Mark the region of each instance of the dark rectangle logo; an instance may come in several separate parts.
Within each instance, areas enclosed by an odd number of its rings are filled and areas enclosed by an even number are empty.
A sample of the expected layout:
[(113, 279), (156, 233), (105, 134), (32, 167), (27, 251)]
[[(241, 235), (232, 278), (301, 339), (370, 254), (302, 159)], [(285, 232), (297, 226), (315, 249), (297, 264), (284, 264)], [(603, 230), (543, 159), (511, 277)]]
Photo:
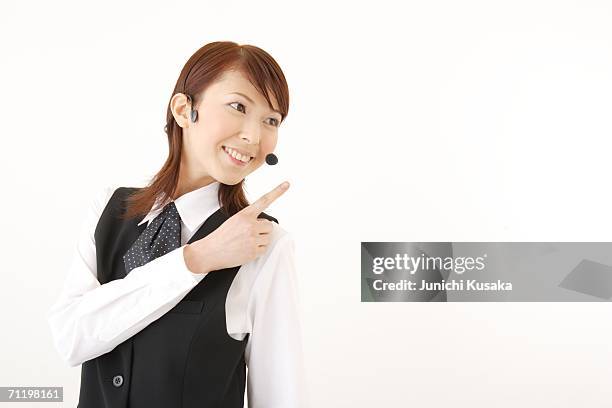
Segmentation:
[(361, 242), (362, 281), (361, 302), (402, 302), (418, 301), (422, 302), (541, 301), (609, 301), (612, 297), (612, 243), (602, 242), (562, 242), (558, 243), (536, 242), (429, 242), (417, 243), (395, 242)]

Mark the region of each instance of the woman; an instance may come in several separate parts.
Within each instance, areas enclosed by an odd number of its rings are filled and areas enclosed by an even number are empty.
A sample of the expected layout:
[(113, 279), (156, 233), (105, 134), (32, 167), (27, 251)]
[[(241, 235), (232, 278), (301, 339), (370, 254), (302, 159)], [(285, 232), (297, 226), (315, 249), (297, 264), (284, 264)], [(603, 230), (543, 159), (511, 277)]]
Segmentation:
[(213, 42), (199, 49), (184, 65), (168, 104), (166, 130), (170, 153), (162, 168), (144, 188), (108, 187), (95, 199), (84, 222), (76, 252), (61, 295), (47, 315), (57, 350), (70, 366), (82, 365), (79, 407), (131, 407), (243, 407), (246, 382), (250, 407), (304, 407), (304, 382), (293, 239), (274, 217), (262, 212), (289, 187), (281, 185), (249, 206), (243, 191), (244, 178), (259, 167), (276, 146), (279, 126), (288, 114), (288, 88), (281, 69), (270, 55), (257, 47), (229, 42)]

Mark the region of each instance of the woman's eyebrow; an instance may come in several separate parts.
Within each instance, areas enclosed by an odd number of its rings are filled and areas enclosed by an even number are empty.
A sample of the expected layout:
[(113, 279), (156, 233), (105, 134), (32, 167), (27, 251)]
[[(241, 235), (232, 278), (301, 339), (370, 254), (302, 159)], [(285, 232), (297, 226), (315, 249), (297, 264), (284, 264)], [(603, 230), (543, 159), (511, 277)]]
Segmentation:
[[(238, 92), (233, 92), (230, 94), (236, 94), (241, 96), (245, 98), (250, 102), (253, 104), (255, 104), (255, 103), (250, 97), (245, 94)], [(282, 117), (282, 113), (274, 109), (271, 110), (277, 113)]]

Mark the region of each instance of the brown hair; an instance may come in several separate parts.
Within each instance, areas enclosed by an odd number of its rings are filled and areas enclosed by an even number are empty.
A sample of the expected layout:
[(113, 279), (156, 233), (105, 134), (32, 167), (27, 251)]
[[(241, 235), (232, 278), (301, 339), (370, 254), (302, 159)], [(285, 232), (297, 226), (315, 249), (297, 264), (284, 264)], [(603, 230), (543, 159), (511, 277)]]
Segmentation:
[[(289, 102), (288, 86), (284, 75), (279, 65), (267, 52), (253, 45), (240, 45), (234, 42), (225, 41), (208, 43), (195, 52), (184, 65), (174, 87), (170, 100), (177, 92), (192, 96), (192, 107), (197, 104), (200, 94), (226, 71), (235, 70), (242, 72), (259, 92), (263, 94), (270, 108), (273, 108), (268, 90), (272, 92), (278, 104), (282, 122), (288, 114)], [(158, 196), (165, 195), (157, 208), (163, 208), (171, 199), (177, 187), (180, 167), (183, 136), (182, 129), (174, 119), (169, 101), (164, 130), (168, 137), (169, 153), (165, 162), (146, 187), (138, 189), (126, 199), (127, 211), (123, 214), (123, 219), (146, 215), (152, 208)], [(220, 183), (218, 197), (223, 213), (230, 216), (249, 205), (244, 193), (243, 180), (235, 185), (227, 185)]]

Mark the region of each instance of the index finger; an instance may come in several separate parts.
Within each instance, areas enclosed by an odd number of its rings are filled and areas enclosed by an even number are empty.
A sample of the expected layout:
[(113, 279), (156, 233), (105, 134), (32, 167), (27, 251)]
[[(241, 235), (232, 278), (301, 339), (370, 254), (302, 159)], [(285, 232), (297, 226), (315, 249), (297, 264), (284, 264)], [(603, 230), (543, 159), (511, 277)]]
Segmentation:
[(262, 212), (273, 202), (279, 197), (286, 192), (289, 187), (289, 182), (284, 182), (269, 192), (265, 194), (258, 199), (247, 207), (246, 207), (240, 212), (246, 212), (251, 214), (258, 215)]

